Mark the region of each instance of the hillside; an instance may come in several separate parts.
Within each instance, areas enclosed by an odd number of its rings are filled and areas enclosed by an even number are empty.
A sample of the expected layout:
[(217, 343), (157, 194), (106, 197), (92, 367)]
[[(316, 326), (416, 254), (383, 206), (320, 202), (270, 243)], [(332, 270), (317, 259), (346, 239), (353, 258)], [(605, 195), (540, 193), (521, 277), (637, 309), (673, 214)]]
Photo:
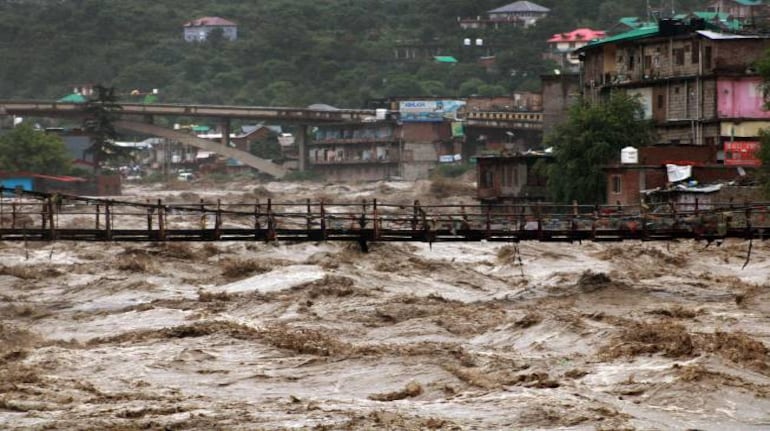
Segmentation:
[[(462, 30), (457, 23), (458, 17), (474, 17), (507, 3), (503, 0), (327, 0), (321, 1), (287, 0), (214, 2), (203, 0), (180, 1), (167, 0), (126, 2), (91, 0), (3, 0), (0, 5), (0, 98), (60, 98), (73, 84), (100, 83), (123, 90), (160, 88), (161, 101), (261, 105), (305, 105), (319, 102), (354, 108), (373, 98), (400, 95), (442, 95), (493, 94), (538, 88), (538, 75), (552, 69), (540, 57), (549, 35), (582, 26), (608, 28), (621, 16), (642, 14), (642, 2), (631, 0), (545, 0), (538, 2), (553, 12), (532, 29)], [(202, 43), (186, 43), (181, 36), (183, 23), (204, 16), (220, 16), (238, 23), (238, 41), (230, 42), (218, 38)], [(460, 57), (460, 63), (453, 65), (435, 64), (428, 58), (407, 61), (395, 59), (394, 48), (401, 44), (437, 46), (443, 54)], [(487, 53), (496, 54), (498, 67), (489, 72), (472, 60)], [(466, 37), (483, 39), (487, 48), (476, 52), (463, 52), (462, 41)], [(679, 1), (678, 8), (689, 11), (694, 1)]]

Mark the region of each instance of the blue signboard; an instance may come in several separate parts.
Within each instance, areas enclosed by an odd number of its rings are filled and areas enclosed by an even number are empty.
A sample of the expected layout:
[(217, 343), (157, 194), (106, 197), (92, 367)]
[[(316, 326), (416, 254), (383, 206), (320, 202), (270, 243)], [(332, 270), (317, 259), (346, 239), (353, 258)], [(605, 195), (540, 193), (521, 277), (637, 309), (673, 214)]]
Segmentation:
[(399, 107), (400, 117), (403, 122), (440, 122), (457, 118), (457, 111), (461, 108), (465, 106), (465, 101), (455, 100), (424, 100), (422, 101), (403, 101), (399, 102)]

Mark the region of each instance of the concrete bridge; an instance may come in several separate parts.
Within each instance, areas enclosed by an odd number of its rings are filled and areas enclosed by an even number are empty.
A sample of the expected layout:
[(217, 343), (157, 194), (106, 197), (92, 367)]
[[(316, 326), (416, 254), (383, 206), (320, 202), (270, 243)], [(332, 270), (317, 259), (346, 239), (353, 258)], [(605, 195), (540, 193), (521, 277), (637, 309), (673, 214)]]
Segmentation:
[[(182, 104), (154, 104), (118, 103), (121, 120), (115, 123), (116, 128), (167, 138), (238, 160), (246, 165), (278, 178), (282, 177), (288, 172), (285, 168), (267, 160), (259, 158), (247, 152), (231, 148), (228, 144), (230, 132), (230, 120), (236, 119), (268, 121), (281, 124), (297, 124), (301, 127), (296, 140), (301, 154), (305, 154), (305, 140), (308, 126), (332, 123), (351, 123), (369, 121), (375, 117), (376, 110), (336, 109), (322, 109), (279, 107), (233, 106)], [(0, 116), (6, 115), (40, 117), (83, 117), (84, 103), (64, 103), (53, 101), (0, 101)], [(183, 133), (152, 125), (152, 119), (156, 116), (210, 118), (219, 119), (223, 129), (221, 145)], [(300, 156), (299, 170), (305, 170), (305, 158)]]

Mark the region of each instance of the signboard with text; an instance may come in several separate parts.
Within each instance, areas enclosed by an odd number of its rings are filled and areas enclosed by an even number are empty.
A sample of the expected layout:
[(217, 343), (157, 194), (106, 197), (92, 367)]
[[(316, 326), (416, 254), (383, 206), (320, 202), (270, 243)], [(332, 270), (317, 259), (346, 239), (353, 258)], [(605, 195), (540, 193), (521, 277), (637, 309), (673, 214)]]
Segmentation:
[(757, 153), (760, 147), (760, 143), (757, 141), (730, 141), (724, 143), (724, 164), (730, 166), (760, 166), (761, 163), (757, 156)]
[(440, 122), (446, 119), (457, 119), (457, 111), (465, 105), (465, 101), (455, 100), (424, 100), (422, 101), (403, 101), (399, 102), (399, 109), (400, 117), (403, 122)]

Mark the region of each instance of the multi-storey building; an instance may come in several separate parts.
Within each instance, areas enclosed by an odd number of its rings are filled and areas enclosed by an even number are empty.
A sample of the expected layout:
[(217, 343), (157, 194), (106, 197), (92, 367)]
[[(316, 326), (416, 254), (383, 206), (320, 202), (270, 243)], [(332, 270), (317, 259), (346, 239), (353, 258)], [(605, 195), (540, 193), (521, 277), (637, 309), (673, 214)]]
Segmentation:
[(754, 154), (759, 149), (759, 130), (770, 127), (770, 112), (766, 110), (761, 78), (755, 70), (755, 63), (770, 47), (770, 37), (757, 34), (735, 34), (718, 31), (700, 18), (688, 21), (662, 20), (656, 25), (648, 25), (589, 44), (580, 50), (582, 60), (581, 89), (588, 100), (599, 100), (615, 90), (638, 96), (644, 108), (646, 118), (652, 120), (657, 134), (656, 149), (641, 149), (643, 155), (654, 151), (655, 157), (643, 162), (608, 167), (608, 200), (626, 203), (638, 202), (641, 190), (668, 186), (665, 174), (666, 164), (694, 166), (692, 179), (701, 182), (730, 179), (738, 176), (759, 163)]
[(317, 128), (308, 147), (308, 163), (312, 171), (319, 173), (329, 180), (339, 181), (362, 180), (379, 180), (399, 176), (402, 150), (402, 142), (397, 124), (391, 121), (381, 121), (377, 122), (324, 126)]
[(770, 126), (770, 113), (764, 110), (760, 78), (754, 68), (754, 64), (770, 45), (770, 38), (764, 35), (728, 34), (706, 29), (706, 23), (701, 20), (683, 21), (664, 20), (658, 25), (642, 27), (588, 44), (580, 50), (583, 63), (581, 88), (585, 96), (592, 100), (598, 100), (613, 91), (622, 91), (639, 96), (645, 110), (646, 117), (654, 122), (660, 144), (683, 144), (716, 146), (719, 160), (723, 160), (723, 147), (726, 142), (738, 140), (756, 141), (758, 128)]

